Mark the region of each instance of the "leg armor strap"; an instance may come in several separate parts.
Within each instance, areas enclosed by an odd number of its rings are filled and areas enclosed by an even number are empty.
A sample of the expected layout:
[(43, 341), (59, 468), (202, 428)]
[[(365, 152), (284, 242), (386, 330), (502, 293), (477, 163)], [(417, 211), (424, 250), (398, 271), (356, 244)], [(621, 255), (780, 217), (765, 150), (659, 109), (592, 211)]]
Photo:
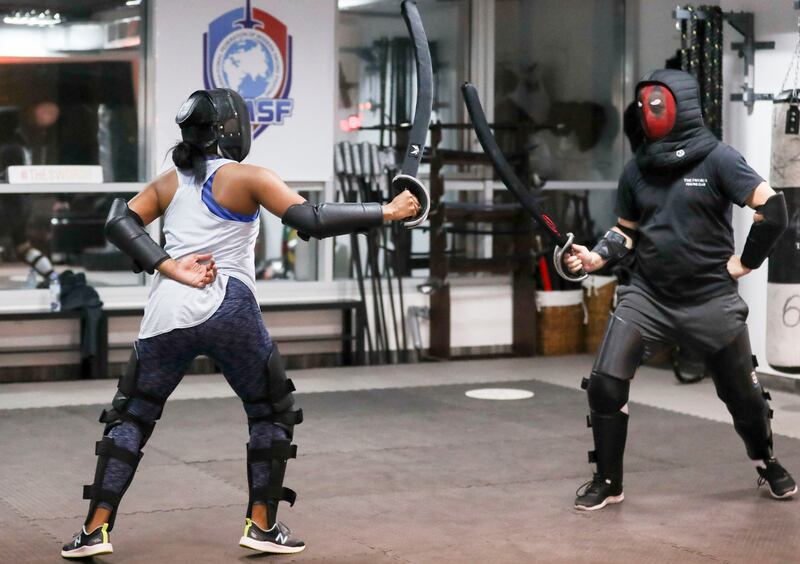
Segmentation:
[(272, 422), (286, 426), (292, 427), (303, 422), (303, 411), (301, 409), (279, 413), (271, 413), (267, 415), (252, 417), (247, 417), (250, 424), (267, 421)]
[(261, 462), (269, 462), (273, 460), (287, 460), (290, 458), (296, 458), (297, 450), (297, 445), (293, 445), (288, 441), (274, 440), (270, 448), (263, 448), (259, 449), (251, 448), (248, 442), (248, 463)]
[(137, 426), (141, 430), (144, 442), (150, 437), (155, 426), (155, 422), (145, 420), (125, 410), (119, 411), (113, 407), (111, 410), (103, 410), (98, 421), (107, 425), (105, 433), (107, 434), (109, 430), (123, 421), (127, 421)]
[[(264, 499), (269, 504), (276, 504), (282, 501), (288, 502), (290, 506), (293, 506), (296, 500), (296, 492), (288, 487), (276, 486), (268, 486), (264, 488), (254, 488), (251, 492), (251, 496), (256, 499)], [(253, 509), (251, 505), (249, 512)]]

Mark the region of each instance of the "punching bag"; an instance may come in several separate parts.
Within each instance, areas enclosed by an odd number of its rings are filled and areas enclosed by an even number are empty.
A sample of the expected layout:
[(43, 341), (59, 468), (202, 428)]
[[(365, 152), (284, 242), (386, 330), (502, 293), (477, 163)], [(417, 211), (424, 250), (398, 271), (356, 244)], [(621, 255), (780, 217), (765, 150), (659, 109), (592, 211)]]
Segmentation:
[(768, 270), (766, 351), (768, 364), (774, 369), (789, 373), (800, 373), (800, 292), (800, 90), (785, 90), (774, 99), (770, 184), (778, 191), (784, 193), (788, 209), (789, 226), (770, 256)]

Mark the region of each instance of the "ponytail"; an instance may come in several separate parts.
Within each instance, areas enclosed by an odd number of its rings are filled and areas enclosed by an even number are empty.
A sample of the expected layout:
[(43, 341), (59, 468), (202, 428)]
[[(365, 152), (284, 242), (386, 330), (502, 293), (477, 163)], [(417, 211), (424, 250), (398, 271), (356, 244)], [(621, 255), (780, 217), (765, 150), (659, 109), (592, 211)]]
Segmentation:
[(185, 141), (181, 141), (172, 148), (172, 159), (176, 167), (184, 172), (191, 171), (191, 174), (198, 185), (204, 181), (206, 172), (206, 154), (200, 146)]

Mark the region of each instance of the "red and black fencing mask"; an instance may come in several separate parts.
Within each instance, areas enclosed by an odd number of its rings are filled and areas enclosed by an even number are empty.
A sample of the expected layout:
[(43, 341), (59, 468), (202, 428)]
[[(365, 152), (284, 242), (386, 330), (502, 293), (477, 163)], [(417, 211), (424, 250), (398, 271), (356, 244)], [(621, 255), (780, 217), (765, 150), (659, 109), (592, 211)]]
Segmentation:
[(676, 101), (674, 95), (666, 86), (656, 83), (644, 84), (637, 92), (637, 104), (642, 127), (647, 138), (652, 141), (663, 138), (673, 129), (676, 119)]

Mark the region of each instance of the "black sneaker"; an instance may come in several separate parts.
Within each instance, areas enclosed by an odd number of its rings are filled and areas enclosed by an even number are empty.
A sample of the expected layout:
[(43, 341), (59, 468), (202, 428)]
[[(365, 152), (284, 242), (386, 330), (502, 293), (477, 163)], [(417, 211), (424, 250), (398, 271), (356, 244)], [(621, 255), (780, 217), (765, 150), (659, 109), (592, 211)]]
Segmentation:
[(589, 511), (594, 510), (601, 509), (608, 504), (614, 504), (621, 503), (624, 499), (624, 495), (621, 484), (613, 484), (611, 480), (602, 478), (599, 474), (595, 473), (592, 480), (581, 485), (576, 492), (576, 498), (574, 506), (576, 509)]
[(760, 487), (767, 482), (772, 497), (779, 499), (789, 498), (797, 493), (798, 489), (797, 485), (792, 477), (788, 472), (775, 458), (765, 461), (765, 467), (757, 466), (756, 469), (759, 474), (758, 485)]
[(290, 538), (291, 532), (289, 528), (281, 522), (277, 522), (273, 527), (266, 531), (262, 529), (248, 518), (246, 518), (246, 523), (243, 535), (239, 542), (240, 546), (266, 553), (275, 553), (282, 554), (297, 553), (305, 550), (305, 545), (303, 541)]
[(81, 558), (98, 555), (113, 553), (113, 548), (109, 540), (109, 536), (107, 530), (109, 524), (104, 524), (95, 529), (91, 533), (87, 533), (85, 527), (82, 527), (81, 531), (75, 534), (71, 542), (64, 545), (61, 552), (61, 556), (65, 558)]

